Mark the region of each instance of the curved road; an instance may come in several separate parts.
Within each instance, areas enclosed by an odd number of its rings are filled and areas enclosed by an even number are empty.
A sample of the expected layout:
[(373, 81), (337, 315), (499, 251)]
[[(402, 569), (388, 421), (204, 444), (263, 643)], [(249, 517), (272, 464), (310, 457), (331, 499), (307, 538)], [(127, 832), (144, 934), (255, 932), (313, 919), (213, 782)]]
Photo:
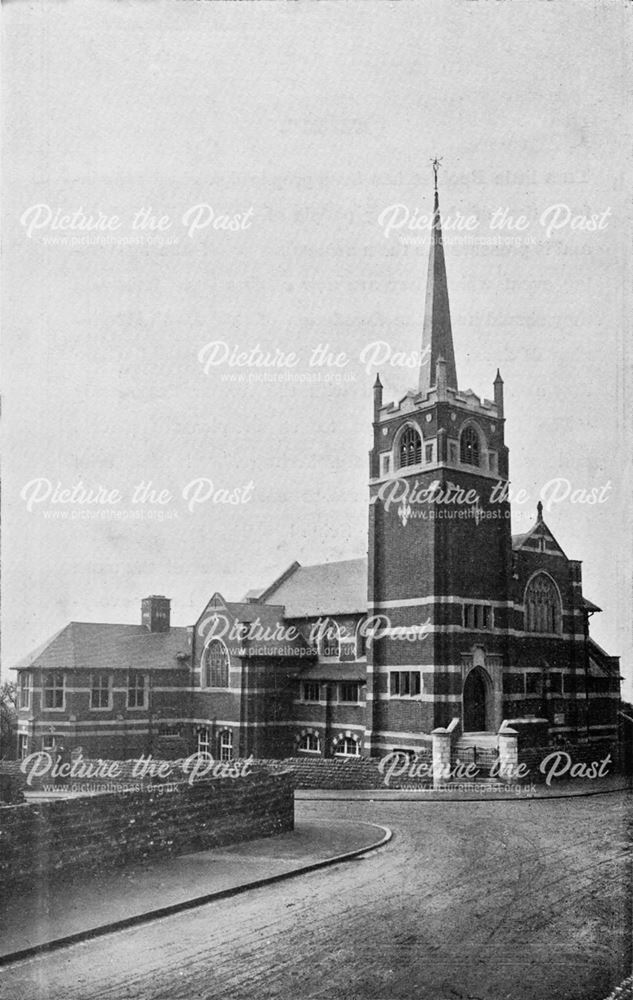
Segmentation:
[(630, 802), (626, 792), (582, 798), (502, 802), (298, 801), (297, 817), (357, 819), (389, 825), (395, 834), (388, 845), (364, 857), (240, 895), (5, 968), (0, 974), (2, 1000), (121, 1000), (313, 1000), (600, 1000), (631, 971), (631, 871)]

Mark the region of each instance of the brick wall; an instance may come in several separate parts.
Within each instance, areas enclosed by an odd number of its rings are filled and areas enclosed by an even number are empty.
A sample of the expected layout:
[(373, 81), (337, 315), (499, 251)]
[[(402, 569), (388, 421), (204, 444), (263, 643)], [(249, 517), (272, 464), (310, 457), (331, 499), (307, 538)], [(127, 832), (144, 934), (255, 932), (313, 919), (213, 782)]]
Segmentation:
[(124, 791), (10, 806), (0, 809), (0, 891), (10, 885), (31, 883), (55, 873), (92, 872), (155, 856), (192, 852), (291, 830), (294, 823), (293, 785), (288, 769), (262, 770), (246, 777), (204, 780), (191, 785), (180, 783), (175, 791), (161, 793), (148, 791)]

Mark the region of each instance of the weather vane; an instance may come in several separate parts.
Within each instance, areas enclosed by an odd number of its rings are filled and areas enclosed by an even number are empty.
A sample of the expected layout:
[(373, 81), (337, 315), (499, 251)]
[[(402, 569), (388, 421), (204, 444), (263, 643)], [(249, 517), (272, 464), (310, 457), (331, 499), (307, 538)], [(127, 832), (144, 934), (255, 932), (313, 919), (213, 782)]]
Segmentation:
[(433, 166), (435, 183), (435, 190), (437, 190), (437, 177), (439, 168), (443, 157), (438, 158), (434, 157), (431, 161)]

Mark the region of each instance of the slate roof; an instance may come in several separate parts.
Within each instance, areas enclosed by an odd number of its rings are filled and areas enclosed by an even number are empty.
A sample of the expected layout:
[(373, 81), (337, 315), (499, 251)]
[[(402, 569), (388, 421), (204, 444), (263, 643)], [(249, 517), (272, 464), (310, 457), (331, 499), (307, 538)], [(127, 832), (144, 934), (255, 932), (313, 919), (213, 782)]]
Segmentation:
[[(285, 606), (285, 618), (299, 618), (323, 615), (362, 613), (367, 611), (367, 558), (361, 558), (306, 566), (298, 566), (290, 573), (282, 576), (278, 585), (274, 584), (264, 592), (265, 604), (273, 600), (275, 604)], [(257, 608), (258, 604), (252, 604), (250, 608)]]
[[(211, 599), (197, 622), (196, 629), (208, 618), (216, 614), (226, 619), (229, 630), (226, 635), (216, 634), (226, 642), (231, 653), (237, 656), (293, 657), (302, 659), (314, 655), (304, 637), (300, 634), (292, 638), (286, 637), (290, 626), (284, 619), (283, 607), (277, 603), (273, 604), (225, 601), (221, 595), (216, 593)], [(238, 623), (251, 625), (253, 629), (253, 637), (230, 639), (230, 628)], [(219, 628), (225, 624), (220, 617)], [(198, 637), (204, 641), (204, 637), (197, 631)], [(261, 634), (268, 631), (269, 635)]]
[(14, 669), (29, 667), (48, 669), (102, 669), (111, 668), (128, 669), (172, 668), (177, 664), (176, 657), (178, 653), (189, 653), (187, 628), (173, 627), (167, 632), (149, 632), (143, 625), (132, 625), (70, 622), (69, 624), (17, 663)]
[(334, 663), (320, 662), (320, 663), (308, 666), (297, 675), (302, 680), (362, 681), (366, 681), (366, 664), (358, 662), (338, 662)]

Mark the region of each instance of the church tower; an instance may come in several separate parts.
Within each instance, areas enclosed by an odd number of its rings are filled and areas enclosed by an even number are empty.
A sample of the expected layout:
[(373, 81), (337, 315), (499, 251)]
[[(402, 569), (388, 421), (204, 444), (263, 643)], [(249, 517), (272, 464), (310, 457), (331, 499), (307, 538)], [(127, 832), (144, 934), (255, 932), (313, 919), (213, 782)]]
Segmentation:
[(492, 400), (479, 398), (472, 390), (459, 390), (454, 350), (437, 183), (438, 161), (434, 159), (435, 189), (418, 385), (398, 401), (385, 404), (379, 375), (374, 386), (373, 448), (370, 453), (368, 607), (375, 633), (368, 649), (368, 707), (367, 742), (376, 756), (395, 748), (414, 749), (426, 744), (420, 737), (456, 718), (465, 732), (496, 732), (503, 714), (503, 664), (508, 662), (507, 638), (512, 547), (509, 504), (503, 491), (508, 482), (508, 453), (504, 441), (503, 382), (497, 371)]

